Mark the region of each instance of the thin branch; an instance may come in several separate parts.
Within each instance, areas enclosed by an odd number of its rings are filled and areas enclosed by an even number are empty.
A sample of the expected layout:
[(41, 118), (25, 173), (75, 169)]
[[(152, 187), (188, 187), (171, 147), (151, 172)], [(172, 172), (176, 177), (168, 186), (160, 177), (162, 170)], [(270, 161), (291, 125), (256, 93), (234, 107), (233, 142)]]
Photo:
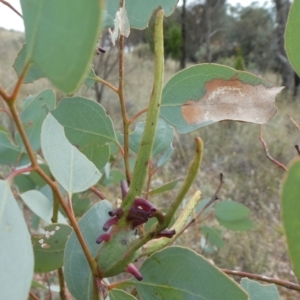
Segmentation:
[(217, 200), (219, 199), (218, 195), (224, 183), (224, 178), (222, 173), (220, 173), (220, 182), (218, 187), (216, 191), (210, 200), (200, 211), (195, 217), (191, 219), (189, 223), (185, 226), (177, 236), (176, 238), (177, 238), (189, 227), (196, 222), (197, 219), (199, 219), (203, 212)]
[(45, 278), (47, 283), (49, 295), (49, 300), (52, 300), (52, 292), (51, 291), (49, 279), (47, 273), (45, 273)]
[(271, 283), (290, 289), (300, 291), (300, 285), (295, 283), (278, 279), (272, 278), (265, 276), (251, 273), (239, 271), (225, 269), (221, 269), (223, 272), (229, 275), (232, 275), (241, 277), (245, 277), (261, 281)]
[(290, 119), (291, 121), (300, 132), (300, 127), (294, 119), (288, 114), (287, 115)]
[(7, 114), (11, 117), (12, 117), (9, 111), (5, 108), (0, 108), (0, 112), (3, 112)]
[[(29, 292), (29, 297), (34, 300), (39, 300), (37, 296), (34, 294), (32, 293), (34, 292)], [(2, 0), (0, 0), (0, 1), (1, 1)]]
[(60, 300), (66, 300), (65, 285), (63, 269), (61, 268), (58, 269), (58, 274), (60, 290), (59, 295), (60, 293)]
[(12, 10), (18, 15), (22, 18), (23, 18), (21, 13), (18, 12), (11, 4), (4, 0), (0, 0), (0, 2), (7, 6), (8, 7)]
[(12, 171), (7, 177), (6, 180), (8, 180), (10, 182), (12, 181), (14, 177), (20, 174), (33, 171), (36, 170), (31, 166), (29, 167), (24, 167), (24, 168)]
[(106, 199), (106, 198), (102, 192), (100, 190), (95, 187), (91, 187), (88, 189), (96, 195), (102, 200)]
[[(118, 92), (120, 103), (122, 113), (123, 123), (124, 145), (124, 157), (125, 171), (128, 184), (130, 184), (131, 178), (130, 168), (129, 157), (129, 126), (130, 124), (127, 115), (125, 102), (124, 91), (124, 36), (120, 34), (119, 43), (119, 85)], [(123, 7), (123, 0), (121, 0), (120, 3), (120, 7)]]
[(97, 76), (95, 78), (96, 81), (101, 83), (105, 85), (115, 92), (116, 93), (118, 93), (118, 89), (111, 84), (105, 80)]
[(300, 150), (299, 145), (295, 145), (295, 148), (299, 156), (300, 156)]
[(148, 111), (148, 108), (145, 108), (139, 112), (130, 119), (128, 121), (130, 124), (134, 122), (137, 118), (143, 114)]
[(269, 160), (271, 161), (280, 168), (287, 172), (288, 171), (286, 167), (287, 166), (285, 166), (281, 163), (272, 157), (269, 152), (267, 145), (264, 139), (263, 140), (262, 129), (262, 125), (261, 128), (259, 140), (260, 140), (262, 144), (266, 155)]

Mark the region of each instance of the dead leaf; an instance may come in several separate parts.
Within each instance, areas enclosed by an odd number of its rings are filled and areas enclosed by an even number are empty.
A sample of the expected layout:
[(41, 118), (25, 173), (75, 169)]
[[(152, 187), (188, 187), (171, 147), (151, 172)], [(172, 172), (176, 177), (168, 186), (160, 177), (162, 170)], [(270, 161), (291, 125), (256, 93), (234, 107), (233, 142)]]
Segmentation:
[(209, 121), (215, 122), (225, 120), (231, 120), (249, 122), (259, 124), (264, 124), (275, 115), (277, 109), (275, 105), (275, 96), (285, 87), (273, 87), (269, 88), (261, 84), (257, 85), (253, 85), (240, 81), (236, 76), (229, 80), (219, 79), (213, 79), (205, 84), (206, 92), (204, 96), (197, 101), (193, 100), (186, 101), (181, 108), (182, 115), (187, 124), (198, 124)]

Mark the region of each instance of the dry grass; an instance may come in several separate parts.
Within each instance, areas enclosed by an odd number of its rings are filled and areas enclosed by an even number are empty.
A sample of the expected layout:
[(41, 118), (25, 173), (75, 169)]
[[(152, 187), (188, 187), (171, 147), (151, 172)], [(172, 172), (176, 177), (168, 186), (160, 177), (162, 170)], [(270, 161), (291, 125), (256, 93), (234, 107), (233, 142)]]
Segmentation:
[[(220, 194), (221, 199), (233, 199), (246, 205), (251, 209), (252, 219), (256, 225), (254, 230), (242, 233), (234, 233), (222, 229), (224, 239), (226, 243), (225, 247), (210, 256), (219, 267), (234, 269), (257, 273), (287, 280), (295, 281), (287, 255), (280, 219), (280, 187), (284, 172), (268, 160), (259, 141), (259, 126), (245, 123), (222, 122), (201, 129), (196, 132), (183, 136), (176, 135), (174, 143), (176, 150), (169, 164), (159, 171), (155, 180), (169, 181), (186, 174), (186, 169), (193, 156), (193, 141), (195, 136), (201, 136), (205, 144), (205, 148), (202, 166), (193, 189), (201, 189), (204, 198), (211, 197), (218, 184), (218, 175), (221, 171), (225, 177), (225, 183)], [(264, 138), (268, 144), (271, 155), (283, 163), (288, 164), (291, 159), (297, 155), (293, 145), (298, 143), (299, 132), (286, 115), (289, 114), (300, 123), (300, 118), (296, 115), (300, 110), (300, 101), (294, 101), (282, 95), (277, 99), (278, 113), (267, 125), (263, 126)], [(151, 60), (147, 60), (128, 54), (126, 58), (125, 70), (127, 70), (125, 95), (128, 102), (127, 107), (131, 116), (146, 106), (151, 93), (153, 78), (152, 72), (153, 64)], [(11, 90), (17, 78), (11, 66), (18, 51), (23, 41), (22, 35), (5, 31), (0, 29), (0, 57), (1, 61), (0, 80), (2, 86), (7, 90)], [(120, 111), (117, 96), (107, 89), (104, 94), (103, 104), (116, 124), (116, 128), (121, 129)], [(200, 240), (201, 233), (198, 225), (190, 229), (178, 242), (192, 248), (201, 253)], [(51, 86), (45, 79), (23, 87), (20, 99)], [(167, 60), (166, 66), (165, 82), (173, 75), (177, 68), (176, 63)], [(162, 206), (169, 206), (175, 192), (170, 192), (162, 197), (154, 199)], [(280, 288), (282, 299), (299, 299), (299, 294)], [(92, 89), (87, 92), (83, 88), (77, 93), (94, 99), (94, 93)], [(117, 86), (117, 72), (110, 76), (109, 81)], [(213, 217), (205, 221), (209, 225), (219, 227)], [(270, 80), (278, 81), (278, 76), (270, 73)], [(63, 96), (57, 91), (57, 97)], [(112, 197), (120, 196), (111, 194)]]

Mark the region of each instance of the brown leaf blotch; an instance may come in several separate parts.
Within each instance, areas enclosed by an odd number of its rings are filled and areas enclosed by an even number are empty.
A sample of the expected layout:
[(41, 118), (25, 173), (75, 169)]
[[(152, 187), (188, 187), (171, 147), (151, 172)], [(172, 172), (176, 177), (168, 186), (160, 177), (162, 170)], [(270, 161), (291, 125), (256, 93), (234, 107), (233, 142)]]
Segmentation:
[(259, 124), (263, 124), (273, 117), (277, 110), (275, 103), (275, 97), (284, 87), (273, 87), (269, 88), (263, 85), (264, 84), (254, 85), (248, 84), (240, 81), (236, 76), (229, 80), (219, 79), (214, 79), (206, 83), (206, 92), (204, 96), (197, 101), (191, 100), (186, 101), (181, 108), (183, 118), (188, 125), (194, 124), (198, 124), (209, 121), (216, 122), (224, 120), (231, 120), (249, 122)]

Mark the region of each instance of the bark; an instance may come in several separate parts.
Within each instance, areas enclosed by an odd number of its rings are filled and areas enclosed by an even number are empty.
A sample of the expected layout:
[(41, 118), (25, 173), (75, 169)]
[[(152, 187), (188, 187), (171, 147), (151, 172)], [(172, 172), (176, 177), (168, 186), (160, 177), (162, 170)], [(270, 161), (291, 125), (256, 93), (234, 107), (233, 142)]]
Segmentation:
[(278, 45), (277, 53), (277, 57), (281, 67), (282, 83), (286, 88), (288, 92), (295, 94), (295, 73), (288, 60), (284, 46), (284, 34), (289, 10), (290, 6), (290, 2), (287, 0), (274, 0), (276, 8), (277, 30), (277, 47)]
[(181, 51), (180, 68), (183, 69), (186, 67), (186, 0), (183, 0), (183, 2), (181, 14), (181, 36), (182, 40)]

